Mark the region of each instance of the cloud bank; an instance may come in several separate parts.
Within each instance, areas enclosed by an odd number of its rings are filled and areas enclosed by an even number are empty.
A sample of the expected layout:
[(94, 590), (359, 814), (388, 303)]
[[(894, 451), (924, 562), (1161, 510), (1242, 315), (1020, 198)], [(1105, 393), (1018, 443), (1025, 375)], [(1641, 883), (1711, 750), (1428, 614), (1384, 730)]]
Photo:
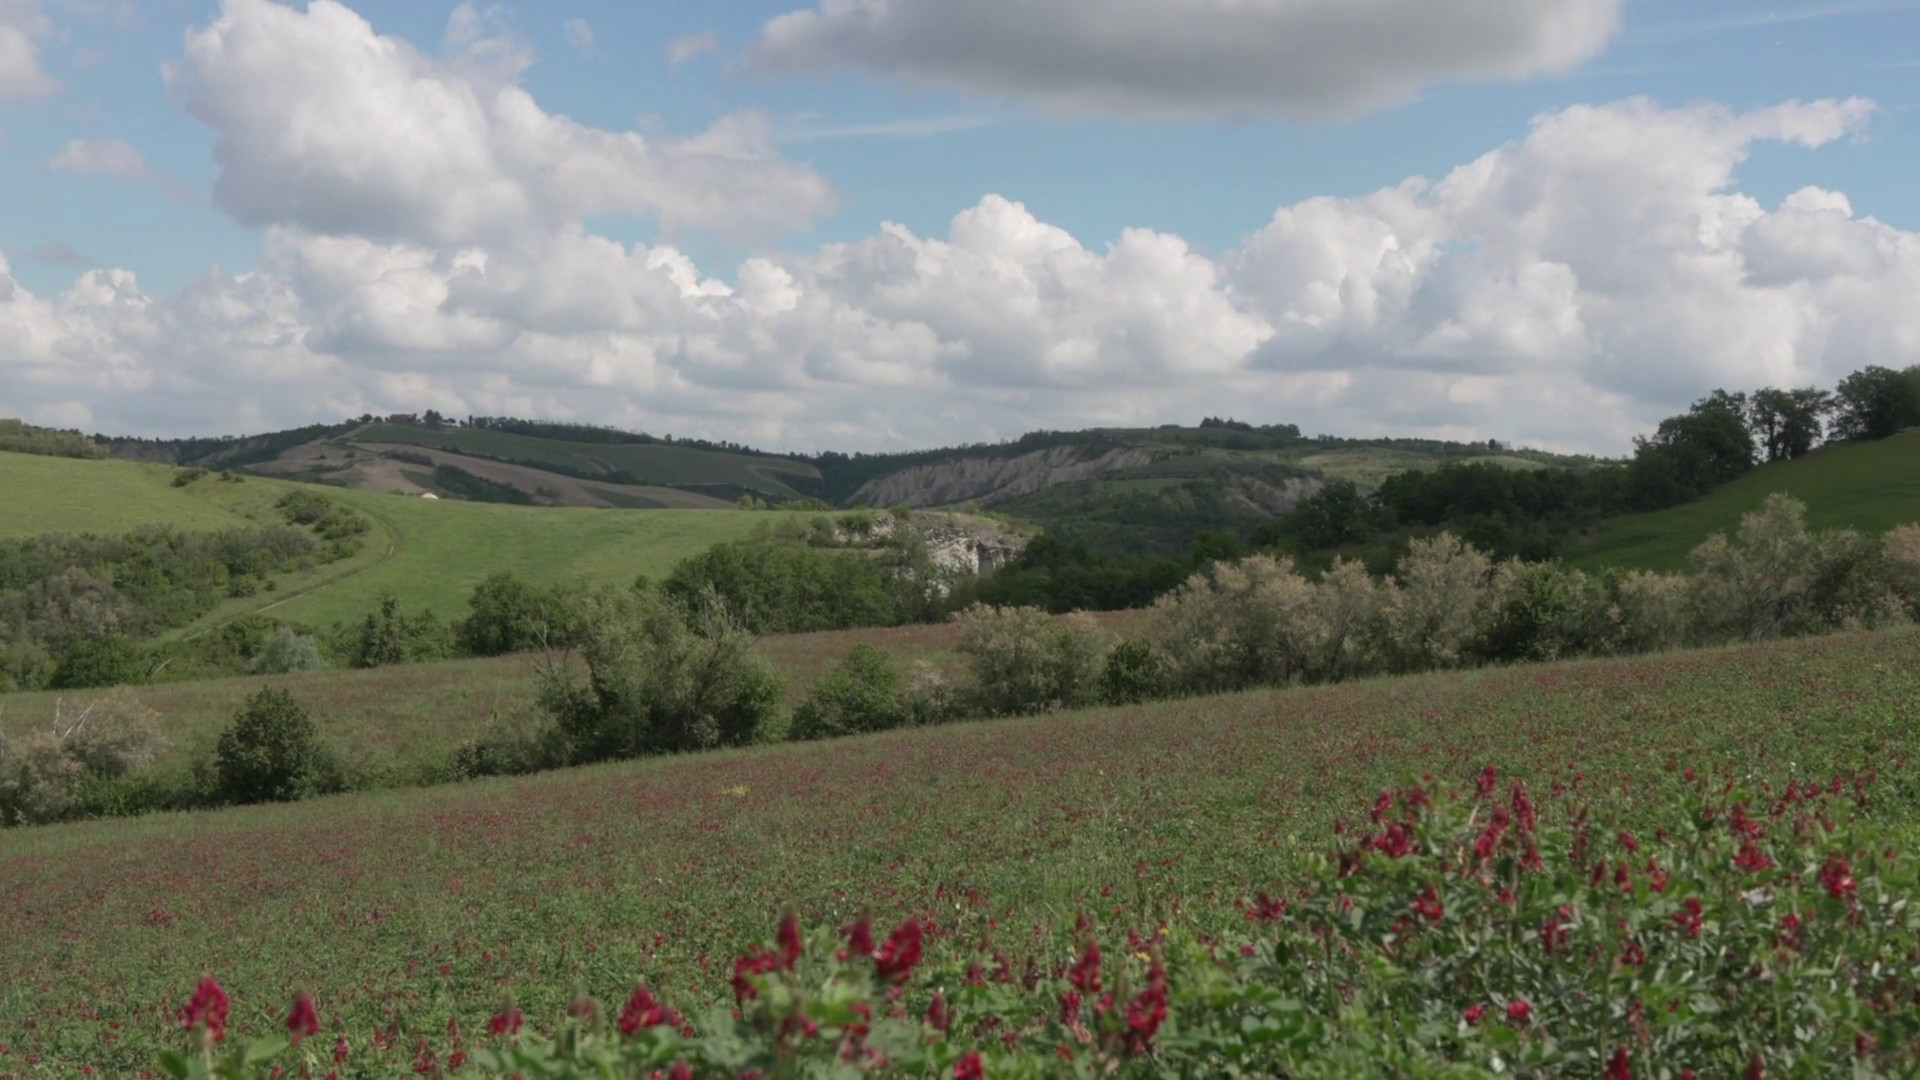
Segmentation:
[(751, 258), (724, 273), (702, 268), (674, 245), (620, 244), (589, 231), (588, 219), (611, 209), (709, 229), (746, 216), (769, 228), (800, 225), (832, 204), (826, 182), (756, 141), (745, 119), (675, 143), (587, 128), (545, 113), (516, 80), (516, 46), (464, 30), (444, 56), (429, 59), (326, 0), (301, 13), (259, 0), (231, 0), (168, 73), (175, 95), (217, 134), (220, 205), (264, 233), (258, 268), (236, 275), (215, 267), (177, 296), (148, 296), (125, 269), (91, 268), (57, 296), (30, 293), (0, 260), (0, 412), (132, 432), (239, 432), (394, 410), (553, 416), (794, 448), (880, 449), (1010, 436), (1032, 428), (1185, 421), (1216, 413), (1334, 433), (1513, 439), (1566, 449), (1624, 452), (1631, 436), (1715, 386), (1827, 384), (1865, 363), (1911, 364), (1920, 344), (1920, 236), (1857, 214), (1843, 194), (1809, 187), (1770, 207), (1739, 191), (1736, 172), (1757, 142), (1824, 145), (1865, 130), (1874, 108), (1864, 100), (1793, 102), (1746, 112), (1635, 99), (1543, 114), (1515, 138), (1435, 179), (1414, 177), (1359, 198), (1314, 198), (1280, 208), (1227, 253), (1203, 255), (1179, 236), (1140, 228), (1092, 246), (1008, 199), (987, 194), (934, 237), (891, 224), (857, 241)]

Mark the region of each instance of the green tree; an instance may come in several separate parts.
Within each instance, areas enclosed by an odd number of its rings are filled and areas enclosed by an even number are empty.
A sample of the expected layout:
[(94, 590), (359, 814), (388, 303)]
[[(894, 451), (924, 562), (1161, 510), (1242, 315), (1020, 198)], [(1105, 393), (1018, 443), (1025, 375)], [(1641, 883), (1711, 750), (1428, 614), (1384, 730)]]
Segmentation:
[(891, 657), (870, 645), (861, 642), (827, 675), (821, 677), (794, 711), (790, 734), (794, 739), (815, 739), (885, 730), (905, 725), (912, 714), (904, 674)]
[(133, 640), (118, 633), (95, 637), (84, 637), (75, 639), (54, 669), (50, 682), (53, 689), (75, 689), (113, 686), (143, 682), (147, 674), (145, 651)]
[(1875, 440), (1889, 437), (1909, 427), (1920, 425), (1920, 365), (1898, 371), (1880, 366), (1870, 366), (1851, 374), (1841, 381), (1834, 395), (1834, 412), (1830, 437), (1836, 440)]
[(1755, 392), (1748, 401), (1748, 413), (1751, 426), (1761, 451), (1768, 462), (1792, 460), (1809, 453), (1821, 438), (1826, 415), (1833, 409), (1833, 394), (1813, 387), (1786, 390), (1770, 387)]
[(774, 735), (782, 697), (782, 682), (768, 663), (752, 652), (753, 638), (711, 590), (685, 603), (652, 589), (600, 590), (582, 601), (579, 650), (589, 670), (584, 684), (562, 665), (550, 670), (542, 691), (542, 705), (554, 719), (569, 759), (575, 763), (750, 744)]
[(220, 798), (238, 804), (297, 800), (329, 788), (331, 762), (311, 717), (287, 689), (266, 686), (247, 699), (217, 743), (214, 765)]

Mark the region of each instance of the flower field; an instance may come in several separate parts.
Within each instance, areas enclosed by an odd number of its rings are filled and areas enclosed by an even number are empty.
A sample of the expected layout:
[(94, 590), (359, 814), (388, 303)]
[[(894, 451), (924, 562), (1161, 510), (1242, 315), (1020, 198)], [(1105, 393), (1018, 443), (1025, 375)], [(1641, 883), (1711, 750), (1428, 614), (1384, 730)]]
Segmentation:
[[(136, 1075), (189, 1043), (179, 1017), (200, 977), (216, 974), (234, 1006), (223, 1022), (236, 1042), (286, 1032), (287, 1002), (311, 994), (321, 1047), (348, 1046), (342, 1077), (431, 1073), (487, 1045), (487, 1027), (511, 994), (532, 1040), (556, 1026), (581, 990), (623, 999), (638, 981), (692, 1017), (739, 1001), (736, 960), (792, 907), (803, 926), (841, 928), (869, 909), (878, 935), (910, 918), (925, 932), (926, 969), (965, 973), (989, 934), (1016, 973), (1034, 964), (1051, 1010), (1080, 944), (1070, 929), (1083, 914), (1124, 941), (1127, 927), (1188, 942), (1260, 941), (1274, 978), (1304, 979), (1275, 897), (1327, 919), (1328, 898), (1297, 898), (1315, 853), (1368, 844), (1368, 860), (1431, 870), (1431, 878), (1366, 875), (1371, 888), (1408, 893), (1349, 928), (1368, 942), (1458, 913), (1469, 926), (1491, 926), (1502, 902), (1467, 891), (1436, 851), (1467, 851), (1489, 818), (1439, 827), (1374, 810), (1378, 794), (1427, 772), (1466, 785), (1488, 765), (1539, 792), (1544, 814), (1586, 809), (1610, 828), (1653, 836), (1697, 819), (1699, 799), (1733, 780), (1760, 806), (1841, 777), (1830, 820), (1860, 816), (1892, 829), (1920, 821), (1920, 784), (1911, 765), (1920, 701), (1920, 633), (1902, 630), (1634, 659), (1513, 668), (1201, 699), (591, 768), (522, 778), (247, 809), (0, 832), (0, 1076)], [(1722, 893), (1700, 914), (1663, 892), (1639, 914), (1603, 906), (1595, 895), (1525, 896), (1528, 905), (1568, 906), (1567, 924), (1476, 945), (1526, 956), (1528, 987), (1579, 984), (1544, 948), (1624, 950), (1609, 919), (1644, 918), (1653, 970), (1692, 938), (1689, 919), (1718, 934), (1730, 921)], [(1582, 1043), (1544, 1013), (1538, 1030), (1558, 1032), (1538, 1075), (1603, 1076), (1616, 1039), (1635, 1062), (1648, 1058), (1627, 1018)], [(1774, 846), (1727, 849), (1752, 874), (1843, 904), (1777, 825)], [(1088, 1059), (1126, 1045), (1126, 1008), (1153, 986), (1151, 949), (1120, 949), (1129, 982), (1109, 1028), (1088, 999)], [(1480, 992), (1511, 1063), (1541, 1048), (1505, 987)], [(1192, 957), (1166, 957), (1175, 1029), (1204, 1022)], [(1695, 1001), (1688, 1035), (1712, 1077), (1731, 1053), (1702, 1034)], [(1384, 1009), (1455, 999), (1410, 980)], [(1553, 846), (1547, 893), (1585, 863)], [(977, 1016), (1004, 1008), (954, 986), (955, 1007)], [(1459, 969), (1460, 950), (1421, 943), (1408, 952)], [(927, 1067), (1003, 1073), (956, 1053)], [(1822, 908), (1818, 934), (1832, 935), (1844, 911)], [(1629, 877), (1643, 896), (1650, 873), (1636, 864)], [(1646, 1020), (1652, 1047), (1669, 1027)], [(1793, 934), (1768, 912), (1768, 934)]]

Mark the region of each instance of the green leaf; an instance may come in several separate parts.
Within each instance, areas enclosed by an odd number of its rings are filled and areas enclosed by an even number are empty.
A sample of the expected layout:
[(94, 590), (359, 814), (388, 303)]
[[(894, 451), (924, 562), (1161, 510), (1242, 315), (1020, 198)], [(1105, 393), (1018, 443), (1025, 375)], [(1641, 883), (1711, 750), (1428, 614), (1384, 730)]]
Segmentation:
[(244, 1052), (243, 1059), (247, 1065), (254, 1065), (270, 1059), (278, 1055), (288, 1047), (288, 1040), (282, 1037), (271, 1037), (251, 1043)]
[(186, 1057), (177, 1051), (169, 1050), (161, 1053), (159, 1057), (159, 1066), (167, 1075), (178, 1080), (185, 1080), (192, 1075), (192, 1069)]

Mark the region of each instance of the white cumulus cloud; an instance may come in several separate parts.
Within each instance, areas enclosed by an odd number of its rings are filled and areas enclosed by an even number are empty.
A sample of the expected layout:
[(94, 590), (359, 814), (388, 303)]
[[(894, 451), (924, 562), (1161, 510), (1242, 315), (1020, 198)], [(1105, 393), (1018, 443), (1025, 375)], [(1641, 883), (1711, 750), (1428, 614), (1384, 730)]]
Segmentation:
[(44, 95), (57, 89), (59, 83), (46, 73), (40, 57), (38, 41), (48, 33), (50, 25), (41, 8), (39, 0), (0, 0), (0, 104), (15, 99)]
[[(934, 236), (889, 223), (867, 237), (705, 269), (673, 244), (623, 244), (590, 232), (588, 219), (612, 205), (710, 225), (725, 205), (808, 206), (813, 176), (754, 146), (766, 133), (744, 118), (667, 148), (548, 116), (501, 67), (424, 58), (327, 0), (299, 12), (258, 0), (231, 0), (171, 73), (177, 95), (217, 131), (222, 206), (264, 228), (259, 268), (237, 276), (215, 268), (178, 295), (149, 296), (125, 269), (89, 268), (57, 296), (31, 293), (0, 263), (0, 413), (47, 416), (81, 402), (103, 429), (148, 432), (223, 432), (398, 410), (551, 416), (798, 448), (873, 449), (1011, 436), (1029, 428), (1170, 422), (1214, 414), (1299, 423), (1310, 432), (1508, 439), (1608, 453), (1712, 387), (1826, 384), (1867, 363), (1909, 364), (1920, 347), (1920, 237), (1862, 215), (1843, 193), (1809, 187), (1771, 206), (1739, 190), (1738, 169), (1757, 142), (1782, 140), (1816, 148), (1865, 129), (1874, 107), (1864, 100), (1796, 102), (1750, 111), (1636, 99), (1544, 113), (1511, 140), (1437, 178), (1413, 177), (1357, 198), (1312, 198), (1278, 209), (1229, 251), (1208, 256), (1177, 235), (1140, 228), (1090, 243), (1003, 196), (985, 195)], [(714, 215), (690, 213), (711, 190)]]
[(165, 68), (166, 83), (178, 104), (217, 132), (215, 203), (245, 225), (288, 225), (314, 232), (449, 244), (504, 241), (513, 236), (553, 230), (584, 217), (620, 213), (751, 237), (804, 225), (833, 206), (831, 187), (811, 168), (784, 161), (772, 147), (772, 123), (750, 113), (728, 116), (700, 135), (675, 141), (593, 128), (544, 111), (516, 80), (530, 56), (464, 5), (449, 25), (450, 59), (425, 57), (403, 39), (377, 34), (364, 18), (333, 0), (314, 0), (304, 12), (265, 0), (224, 0), (219, 19), (187, 36), (185, 56)]
[(1603, 51), (1617, 25), (1623, 0), (1478, 0), (1468, 3), (1427, 0), (1032, 0), (1022, 3), (956, 3), (949, 0), (819, 0), (817, 7), (789, 12), (767, 22), (748, 55), (761, 71), (791, 73), (853, 69), (884, 77), (1015, 97), (1064, 111), (1157, 115), (1276, 113), (1315, 118), (1343, 116), (1404, 101), (1434, 82), (1517, 78), (1567, 70)]

